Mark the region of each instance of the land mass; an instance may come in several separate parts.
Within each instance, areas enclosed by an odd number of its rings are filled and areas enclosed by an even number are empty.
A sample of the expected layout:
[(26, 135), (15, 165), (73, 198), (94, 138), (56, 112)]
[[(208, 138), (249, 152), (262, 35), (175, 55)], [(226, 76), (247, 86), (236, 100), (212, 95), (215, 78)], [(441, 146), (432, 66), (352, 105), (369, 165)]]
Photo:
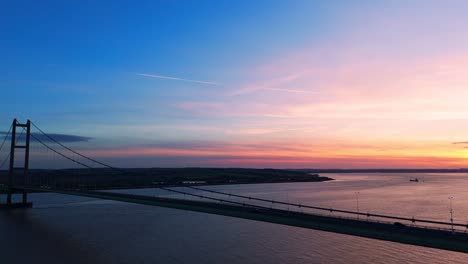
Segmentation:
[(381, 168), (371, 169), (314, 169), (307, 168), (303, 169), (292, 169), (290, 170), (309, 173), (468, 173), (468, 168), (450, 169), (410, 169), (406, 168), (396, 169)]
[[(103, 189), (118, 188), (137, 188), (159, 186), (198, 185), (250, 184), (261, 183), (307, 182), (317, 182), (333, 180), (332, 178), (319, 176), (319, 174), (300, 171), (277, 169), (255, 169), (233, 168), (134, 168), (121, 170), (103, 169), (73, 169), (51, 170), (30, 170), (28, 177), (28, 183), (37, 186), (46, 186), (58, 188), (62, 187), (66, 188), (70, 187)], [(4, 171), (0, 173), (0, 184), (7, 184), (7, 172)], [(17, 181), (21, 181), (22, 175), (15, 175), (15, 180), (18, 185), (22, 185)]]

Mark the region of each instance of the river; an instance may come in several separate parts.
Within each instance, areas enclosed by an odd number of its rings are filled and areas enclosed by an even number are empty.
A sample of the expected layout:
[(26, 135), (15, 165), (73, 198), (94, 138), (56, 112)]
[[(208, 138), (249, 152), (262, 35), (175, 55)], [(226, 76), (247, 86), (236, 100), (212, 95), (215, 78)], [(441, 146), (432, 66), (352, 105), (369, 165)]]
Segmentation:
[[(31, 194), (30, 198), (34, 203), (34, 208), (28, 210), (0, 211), (0, 263), (111, 263), (282, 263), (468, 263), (468, 254), (440, 250), (286, 226), (193, 212), (54, 194)], [(358, 205), (361, 212), (377, 213), (445, 221), (450, 221), (450, 201), (447, 197), (452, 197), (455, 223), (468, 223), (468, 174), (419, 174), (361, 173), (356, 174), (323, 174), (337, 180), (328, 182), (208, 186), (210, 189), (262, 198), (350, 210), (357, 210)], [(174, 196), (157, 189), (125, 191), (156, 196)], [(418, 178), (419, 182), (409, 182), (413, 178)]]

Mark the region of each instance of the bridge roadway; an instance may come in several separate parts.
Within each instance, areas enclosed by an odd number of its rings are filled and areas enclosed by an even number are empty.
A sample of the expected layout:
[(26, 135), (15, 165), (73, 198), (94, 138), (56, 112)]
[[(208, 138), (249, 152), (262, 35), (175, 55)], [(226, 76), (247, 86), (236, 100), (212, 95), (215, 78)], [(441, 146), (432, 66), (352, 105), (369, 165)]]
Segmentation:
[[(453, 251), (468, 253), (468, 234), (460, 231), (440, 230), (420, 227), (397, 225), (390, 223), (336, 217), (277, 209), (238, 202), (222, 200), (215, 198), (205, 197), (215, 201), (213, 202), (189, 200), (183, 199), (167, 198), (99, 191), (57, 190), (46, 190), (38, 188), (31, 188), (27, 191), (45, 191), (68, 195), (72, 195), (124, 202), (185, 210), (233, 217), (266, 222), (338, 233), (395, 242), (422, 246)], [(171, 191), (178, 192), (172, 189)]]

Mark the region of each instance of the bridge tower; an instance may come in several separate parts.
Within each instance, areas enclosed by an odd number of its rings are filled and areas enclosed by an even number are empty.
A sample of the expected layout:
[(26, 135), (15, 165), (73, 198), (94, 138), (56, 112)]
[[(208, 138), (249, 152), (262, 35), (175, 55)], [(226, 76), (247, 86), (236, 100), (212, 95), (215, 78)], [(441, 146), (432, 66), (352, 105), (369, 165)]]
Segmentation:
[[(28, 119), (26, 124), (22, 124), (17, 121), (17, 119), (14, 119), (12, 125), (11, 139), (10, 160), (9, 167), (8, 184), (8, 188), (6, 204), (2, 207), (13, 208), (22, 208), (31, 207), (33, 203), (28, 203), (27, 198), (27, 193), (26, 189), (27, 181), (27, 177), (29, 170), (29, 157), (30, 147), (31, 127), (31, 123)], [(24, 160), (23, 167), (15, 167), (16, 149), (24, 149)], [(24, 145), (18, 145), (16, 140), (17, 128), (21, 128), (25, 130), (26, 134), (25, 137), (26, 137)], [(13, 203), (12, 198), (13, 194), (18, 192), (22, 192), (22, 201), (19, 203)], [(18, 180), (15, 176), (17, 171), (22, 172), (22, 177)]]

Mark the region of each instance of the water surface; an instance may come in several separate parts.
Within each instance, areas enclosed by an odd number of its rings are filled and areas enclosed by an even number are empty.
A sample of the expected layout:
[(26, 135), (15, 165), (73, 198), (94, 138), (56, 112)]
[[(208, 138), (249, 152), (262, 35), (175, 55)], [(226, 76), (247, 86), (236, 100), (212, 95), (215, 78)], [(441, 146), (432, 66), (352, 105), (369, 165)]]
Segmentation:
[[(193, 212), (54, 194), (31, 194), (31, 198), (35, 204), (35, 209), (0, 213), (0, 254), (5, 263), (23, 263), (37, 261), (41, 263), (191, 263), (468, 263), (468, 254), (452, 252), (293, 227)], [(337, 180), (332, 182), (211, 186), (207, 188), (262, 198), (274, 199), (326, 207), (357, 210), (356, 192), (359, 192), (359, 210), (364, 211), (438, 220), (449, 221), (449, 196), (453, 197), (455, 222), (468, 223), (467, 189), (468, 185), (468, 174), (362, 174), (327, 174)], [(154, 189), (126, 191), (155, 196), (173, 195)], [(409, 182), (409, 178), (419, 177), (420, 183)]]

